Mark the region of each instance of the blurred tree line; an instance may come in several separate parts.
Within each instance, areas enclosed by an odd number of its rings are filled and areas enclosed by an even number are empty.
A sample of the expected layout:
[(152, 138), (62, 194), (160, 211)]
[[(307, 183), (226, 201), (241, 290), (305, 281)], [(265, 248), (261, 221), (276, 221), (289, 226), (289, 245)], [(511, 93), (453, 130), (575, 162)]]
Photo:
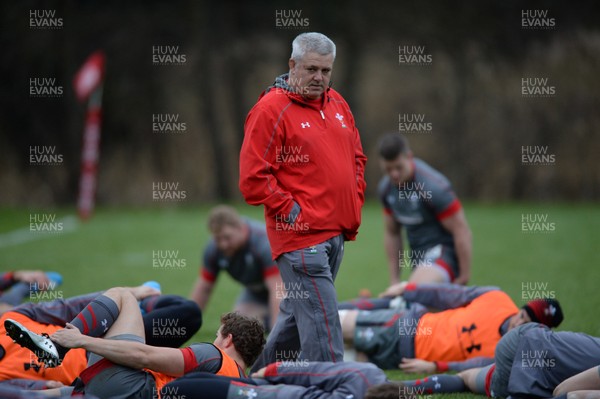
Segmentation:
[[(178, 182), (190, 202), (241, 199), (237, 186), (239, 148), (242, 142), (244, 118), (262, 91), (286, 70), (293, 37), (305, 30), (326, 33), (339, 46), (332, 83), (350, 103), (369, 159), (367, 177), (369, 194), (373, 197), (380, 174), (377, 159), (377, 140), (382, 133), (399, 130), (399, 115), (422, 115), (432, 126), (430, 133), (407, 133), (414, 153), (450, 177), (460, 197), (481, 200), (597, 200), (600, 196), (600, 169), (596, 158), (600, 148), (600, 35), (598, 2), (534, 1), (333, 1), (329, 2), (281, 1), (244, 2), (224, 1), (21, 1), (0, 4), (0, 44), (2, 51), (0, 105), (0, 205), (73, 205), (77, 194), (85, 106), (74, 100), (72, 77), (90, 53), (101, 48), (107, 55), (98, 192), (99, 204), (151, 204), (153, 181)], [(29, 146), (55, 146), (65, 159), (58, 167), (29, 165)], [(51, 77), (65, 88), (60, 98), (30, 98), (29, 78)], [(522, 77), (546, 78), (557, 91), (553, 97), (524, 98), (521, 93)], [(30, 29), (30, 10), (51, 9), (65, 22), (61, 29)], [(521, 165), (522, 146), (546, 146), (557, 161), (552, 165)], [(545, 10), (555, 21), (554, 29), (523, 29), (522, 10)], [(432, 59), (430, 65), (399, 65), (399, 46), (422, 46)], [(176, 46), (186, 61), (180, 65), (155, 65), (152, 52), (155, 46)], [(159, 114), (175, 115), (186, 127), (182, 133), (152, 132), (153, 117)], [(309, 26), (283, 27), (277, 21), (278, 15), (290, 15), (290, 10)]]

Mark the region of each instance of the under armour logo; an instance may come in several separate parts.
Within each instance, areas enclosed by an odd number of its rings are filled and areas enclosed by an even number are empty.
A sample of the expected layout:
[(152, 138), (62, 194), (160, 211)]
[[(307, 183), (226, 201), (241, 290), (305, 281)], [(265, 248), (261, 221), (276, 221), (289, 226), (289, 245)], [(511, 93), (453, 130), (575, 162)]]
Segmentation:
[(481, 345), (479, 344), (473, 344), (465, 349), (470, 353), (474, 350), (476, 350), (480, 351), (481, 349)]
[(470, 334), (472, 331), (476, 329), (476, 325), (474, 323), (469, 327), (462, 326), (462, 332), (464, 333), (466, 332)]
[(467, 352), (470, 353), (474, 350), (482, 351), (481, 350), (481, 344), (475, 344), (472, 338), (472, 332), (478, 328), (476, 326), (473, 322), (469, 327), (463, 326), (462, 329), (462, 333), (468, 333), (471, 340), (471, 344), (470, 346), (466, 348)]
[(32, 362), (30, 363), (24, 363), (24, 370), (27, 371), (30, 369), (32, 369), (36, 372), (40, 372), (39, 371), (41, 368), (41, 366)]
[(370, 341), (374, 336), (375, 335), (373, 330), (370, 328), (368, 328), (364, 331), (360, 331), (358, 335), (363, 337), (368, 341)]
[(250, 388), (248, 389), (240, 389), (238, 393), (242, 396), (245, 396), (249, 398), (249, 399), (256, 398), (258, 395), (255, 389)]
[(103, 319), (101, 322), (102, 328), (103, 326), (103, 330), (105, 333), (108, 329), (108, 323), (107, 319)]
[(301, 125), (302, 128), (306, 128), (311, 126), (310, 125), (309, 122), (302, 122)]

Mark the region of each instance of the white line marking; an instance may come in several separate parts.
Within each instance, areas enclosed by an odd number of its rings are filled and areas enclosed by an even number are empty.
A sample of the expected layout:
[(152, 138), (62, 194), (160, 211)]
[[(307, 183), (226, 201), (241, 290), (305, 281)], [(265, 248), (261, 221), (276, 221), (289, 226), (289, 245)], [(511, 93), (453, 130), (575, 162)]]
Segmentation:
[(79, 224), (78, 220), (75, 216), (69, 215), (57, 221), (58, 223), (62, 223), (63, 228), (60, 233), (48, 233), (31, 231), (29, 227), (22, 228), (0, 235), (0, 248), (2, 248), (20, 244), (45, 238), (60, 236), (61, 234), (71, 232), (76, 230)]

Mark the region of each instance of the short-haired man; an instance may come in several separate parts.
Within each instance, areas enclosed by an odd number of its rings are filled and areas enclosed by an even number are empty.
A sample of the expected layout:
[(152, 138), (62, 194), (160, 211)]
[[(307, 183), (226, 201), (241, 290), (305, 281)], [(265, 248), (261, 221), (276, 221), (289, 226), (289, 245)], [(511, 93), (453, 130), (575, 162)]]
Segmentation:
[(269, 329), (275, 322), (279, 310), (279, 306), (284, 290), (276, 263), (272, 259), (270, 247), (264, 223), (259, 222), (241, 217), (233, 207), (225, 205), (221, 205), (212, 209), (208, 218), (208, 225), (212, 238), (204, 249), (203, 264), (199, 276), (192, 292), (191, 297), (200, 307), (204, 311), (212, 293), (214, 285), (221, 270), (227, 271), (232, 278), (240, 283), (245, 287), (238, 298), (235, 311), (264, 320), (265, 328)]
[(163, 386), (184, 374), (195, 371), (203, 371), (231, 377), (245, 377), (245, 369), (256, 359), (264, 344), (264, 329), (257, 319), (235, 313), (229, 313), (221, 316), (221, 324), (213, 344), (197, 343), (181, 349), (149, 346), (145, 344), (144, 326), (138, 303), (130, 291), (120, 288), (112, 288), (101, 295), (78, 315), (74, 321), (89, 320), (99, 321), (86, 329), (87, 323), (80, 325), (67, 324), (66, 328), (54, 332), (49, 338), (33, 333), (16, 321), (8, 319), (5, 323), (7, 333), (20, 344), (33, 351), (41, 361), (57, 365), (70, 348), (82, 348), (92, 353), (88, 361), (88, 367), (79, 375), (85, 386), (85, 392), (102, 397), (153, 397), (160, 393)]
[[(416, 283), (432, 282), (465, 284), (469, 281), (472, 249), (471, 234), (463, 209), (447, 178), (420, 159), (414, 157), (404, 136), (397, 133), (390, 133), (381, 138), (379, 145), (380, 166), (386, 174), (379, 183), (378, 192), (384, 208), (385, 232), (384, 242), (388, 259), (391, 285), (400, 282), (400, 270), (409, 267), (413, 271), (408, 281)], [(401, 230), (403, 226), (406, 231), (411, 252), (403, 251)]]
[(323, 34), (313, 32), (299, 34), (293, 41), (288, 73), (277, 77), (273, 87), (268, 88), (248, 114), (245, 125), (245, 135), (240, 154), (240, 189), (246, 201), (252, 205), (264, 205), (266, 225), (273, 256), (278, 265), (287, 295), (281, 301), (279, 317), (269, 337), (265, 350), (253, 370), (288, 356), (314, 361), (343, 361), (343, 345), (334, 282), (342, 260), (345, 240), (354, 240), (359, 228), (365, 188), (364, 171), (366, 160), (350, 108), (342, 96), (329, 87), (336, 52), (334, 43)]

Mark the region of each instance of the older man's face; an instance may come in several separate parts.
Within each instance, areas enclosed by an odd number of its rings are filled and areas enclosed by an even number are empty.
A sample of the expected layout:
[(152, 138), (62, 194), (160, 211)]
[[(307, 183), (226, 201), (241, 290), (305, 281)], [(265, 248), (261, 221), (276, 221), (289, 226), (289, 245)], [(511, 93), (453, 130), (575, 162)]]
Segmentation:
[(325, 55), (321, 55), (317, 53), (307, 52), (303, 58), (297, 61), (289, 59), (290, 74), (288, 84), (306, 99), (315, 100), (321, 97), (329, 85), (334, 61), (333, 54)]

